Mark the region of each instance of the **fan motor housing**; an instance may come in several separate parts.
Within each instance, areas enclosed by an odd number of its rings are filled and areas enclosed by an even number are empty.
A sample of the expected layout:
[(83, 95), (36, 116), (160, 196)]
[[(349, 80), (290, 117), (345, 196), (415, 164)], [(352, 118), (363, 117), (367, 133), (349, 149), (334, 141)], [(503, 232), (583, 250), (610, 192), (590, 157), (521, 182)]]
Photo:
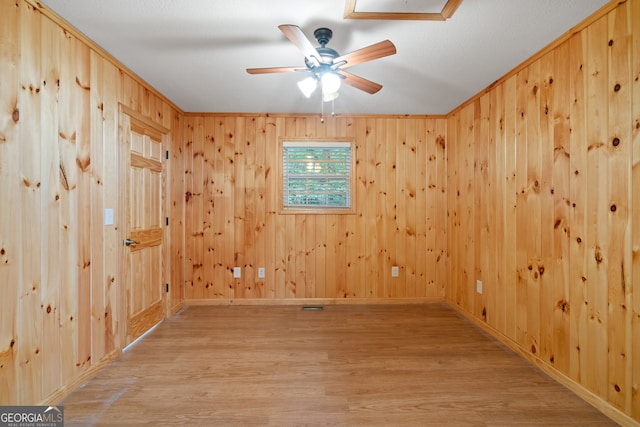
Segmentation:
[(327, 43), (331, 40), (333, 34), (331, 29), (324, 27), (320, 28), (319, 28), (314, 31), (314, 36), (320, 45), (324, 48)]

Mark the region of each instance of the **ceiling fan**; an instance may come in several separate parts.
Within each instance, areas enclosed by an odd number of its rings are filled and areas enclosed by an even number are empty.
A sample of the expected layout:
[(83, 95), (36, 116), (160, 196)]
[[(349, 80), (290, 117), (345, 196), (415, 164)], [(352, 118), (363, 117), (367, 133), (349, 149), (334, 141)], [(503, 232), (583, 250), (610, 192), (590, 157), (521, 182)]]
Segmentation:
[(309, 97), (320, 81), (323, 91), (323, 101), (329, 101), (335, 99), (341, 81), (353, 87), (373, 95), (381, 89), (382, 85), (345, 71), (346, 68), (365, 62), (392, 55), (396, 53), (395, 45), (391, 41), (387, 40), (365, 47), (341, 56), (336, 50), (326, 47), (334, 32), (328, 28), (319, 28), (314, 31), (314, 36), (320, 46), (315, 48), (299, 27), (295, 25), (280, 25), (279, 28), (284, 34), (305, 56), (305, 67), (288, 67), (250, 68), (246, 69), (249, 74), (258, 74), (309, 71), (312, 75), (298, 84), (305, 96)]

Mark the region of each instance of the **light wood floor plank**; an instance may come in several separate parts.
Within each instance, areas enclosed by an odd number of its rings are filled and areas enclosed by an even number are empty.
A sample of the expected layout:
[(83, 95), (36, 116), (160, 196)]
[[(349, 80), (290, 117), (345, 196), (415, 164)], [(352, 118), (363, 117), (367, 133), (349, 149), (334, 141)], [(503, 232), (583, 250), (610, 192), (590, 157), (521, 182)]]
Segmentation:
[(261, 425), (286, 426), (290, 425), (499, 426), (606, 426), (615, 424), (586, 403), (461, 317), (445, 305), (426, 305), (326, 306), (323, 311), (306, 311), (290, 306), (240, 306), (190, 307), (167, 320), (64, 401), (66, 425)]

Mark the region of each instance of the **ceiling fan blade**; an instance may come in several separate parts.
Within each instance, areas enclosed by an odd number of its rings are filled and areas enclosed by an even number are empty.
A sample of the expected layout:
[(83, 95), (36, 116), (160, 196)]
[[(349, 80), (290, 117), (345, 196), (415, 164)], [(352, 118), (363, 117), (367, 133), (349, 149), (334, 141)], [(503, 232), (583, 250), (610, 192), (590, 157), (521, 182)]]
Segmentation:
[(338, 57), (333, 60), (334, 65), (344, 61), (346, 64), (341, 66), (342, 68), (347, 67), (395, 54), (396, 52), (396, 47), (391, 41), (386, 40), (357, 50)]
[(320, 63), (321, 57), (316, 49), (298, 26), (294, 25), (280, 25), (278, 28), (282, 31), (287, 38), (298, 47), (309, 61), (316, 61)]
[(342, 70), (337, 71), (341, 76), (345, 77), (344, 83), (361, 90), (371, 94), (377, 93), (383, 86), (379, 84)]
[(259, 74), (278, 73), (289, 72), (302, 71), (307, 70), (306, 68), (294, 67), (273, 67), (269, 68), (250, 68), (246, 69), (247, 73), (252, 74)]

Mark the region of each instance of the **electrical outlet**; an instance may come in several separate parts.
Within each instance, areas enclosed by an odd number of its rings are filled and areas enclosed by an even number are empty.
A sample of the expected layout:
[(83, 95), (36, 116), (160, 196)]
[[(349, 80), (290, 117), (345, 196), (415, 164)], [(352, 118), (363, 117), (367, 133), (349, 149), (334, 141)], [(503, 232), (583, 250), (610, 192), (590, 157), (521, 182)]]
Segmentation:
[(265, 268), (261, 267), (259, 267), (258, 270), (258, 278), (265, 278)]
[(477, 280), (476, 285), (476, 290), (478, 294), (482, 294), (483, 292), (483, 284), (481, 280)]
[(391, 276), (394, 277), (399, 277), (399, 267), (397, 266), (392, 266), (391, 272)]
[(233, 278), (241, 278), (241, 267), (234, 267), (233, 270)]

